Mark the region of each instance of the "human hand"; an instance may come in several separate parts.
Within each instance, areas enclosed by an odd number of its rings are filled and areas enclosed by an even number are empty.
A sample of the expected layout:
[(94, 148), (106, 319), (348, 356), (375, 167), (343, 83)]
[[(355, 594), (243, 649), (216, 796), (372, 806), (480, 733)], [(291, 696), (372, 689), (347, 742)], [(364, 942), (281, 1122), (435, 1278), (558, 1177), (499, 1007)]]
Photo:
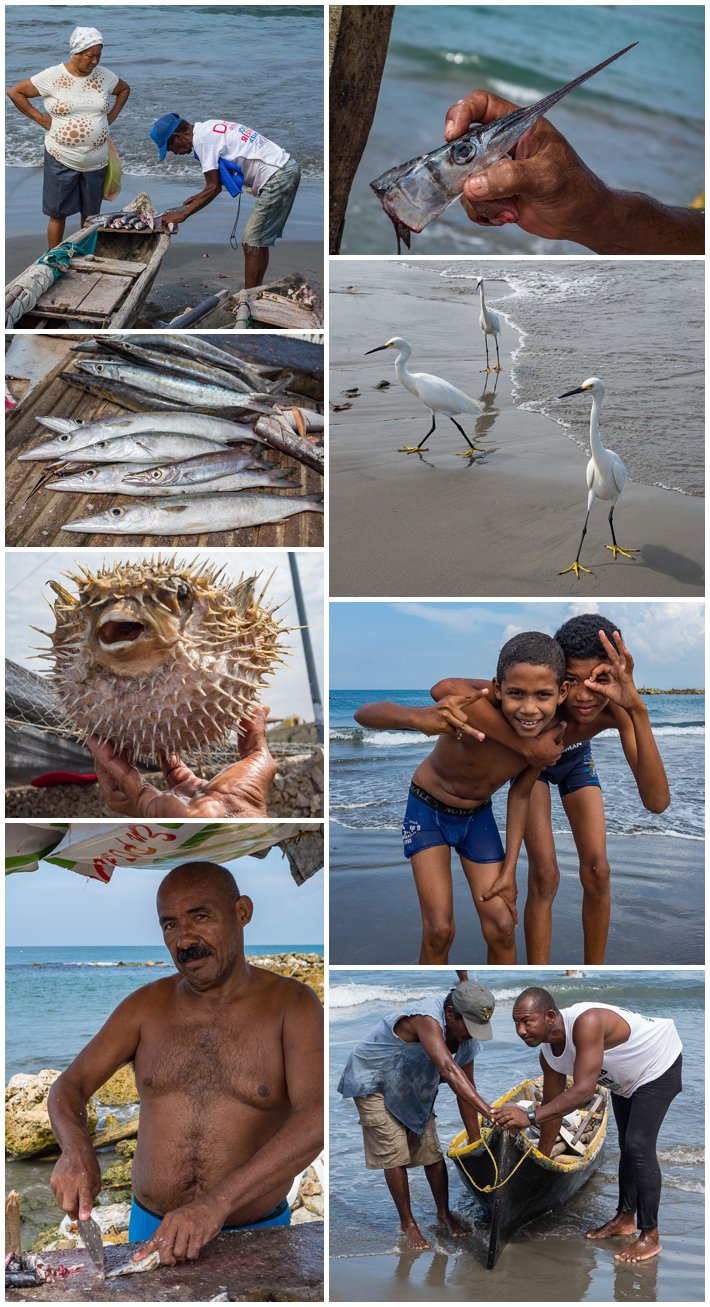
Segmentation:
[(218, 1234), (227, 1216), (219, 1203), (208, 1195), (204, 1195), (181, 1207), (167, 1213), (153, 1235), (133, 1256), (134, 1261), (141, 1261), (152, 1252), (158, 1251), (161, 1265), (170, 1265), (198, 1258), (202, 1247)]
[(518, 1134), (528, 1126), (529, 1118), (524, 1110), (512, 1104), (505, 1104), (499, 1107), (491, 1109), (493, 1122), (513, 1135)]
[(277, 770), (265, 738), (265, 722), (269, 708), (257, 708), (253, 717), (241, 722), (244, 732), (239, 737), (239, 761), (226, 767), (211, 781), (199, 778), (174, 753), (162, 756), (162, 769), (169, 787), (167, 791), (160, 791), (143, 778), (129, 756), (116, 750), (112, 744), (91, 736), (87, 743), (95, 759), (97, 777), (104, 798), (111, 810), (122, 816), (157, 819), (174, 816), (186, 818), (210, 818), (267, 817), (267, 793)]
[(518, 914), (516, 905), (518, 893), (515, 864), (511, 868), (504, 862), (497, 878), (487, 892), (479, 896), (479, 901), (486, 902), (498, 895), (503, 899), (511, 914), (515, 928), (518, 924)]
[(488, 694), (488, 688), (472, 689), (467, 695), (448, 695), (441, 698), (435, 705), (418, 710), (418, 730), (427, 735), (436, 735), (445, 734), (454, 735), (459, 741), (465, 736), (473, 738), (480, 742), (486, 738), (484, 733), (474, 728), (469, 722), (464, 709)]
[(585, 683), (587, 687), (629, 711), (638, 707), (642, 701), (635, 686), (633, 678), (634, 661), (617, 630), (613, 632), (614, 645), (601, 629), (598, 636), (607, 654), (607, 659), (596, 666)]
[(189, 216), (182, 208), (164, 212), (161, 216), (165, 223), (170, 222), (181, 224)]
[(52, 126), (52, 116), (46, 113), (41, 113), (37, 120), (39, 124), (45, 131), (49, 131)]
[[(586, 245), (593, 236), (591, 226), (606, 211), (606, 222), (612, 193), (582, 161), (567, 141), (550, 122), (543, 118), (510, 150), (510, 155), (464, 183), (462, 202), (469, 218), (480, 225), (499, 226), (516, 221), (524, 231), (543, 238), (572, 240)], [(513, 103), (480, 89), (452, 106), (447, 112), (445, 138), (450, 141), (462, 135), (472, 123), (489, 123), (516, 109)]]
[(564, 746), (564, 739), (567, 723), (555, 720), (542, 731), (539, 736), (525, 742), (524, 756), (530, 764), (539, 766), (541, 770), (552, 766), (559, 760)]
[(88, 1141), (85, 1149), (63, 1151), (52, 1172), (50, 1182), (58, 1207), (71, 1217), (86, 1220), (91, 1214), (94, 1201), (102, 1186), (100, 1168), (92, 1145)]

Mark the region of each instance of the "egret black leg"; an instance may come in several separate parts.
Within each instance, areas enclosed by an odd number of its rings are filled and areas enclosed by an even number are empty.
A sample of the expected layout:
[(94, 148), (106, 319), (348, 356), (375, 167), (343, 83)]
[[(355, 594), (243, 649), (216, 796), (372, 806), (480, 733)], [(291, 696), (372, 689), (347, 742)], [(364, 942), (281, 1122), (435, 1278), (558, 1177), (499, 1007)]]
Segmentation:
[(497, 335), (493, 338), (495, 339), (497, 362), (497, 371), (501, 371), (501, 369), (498, 344)]
[(424, 444), (429, 437), (434, 431), (436, 425), (435, 416), (432, 412), (432, 426), (418, 446), (415, 448), (421, 449)]
[(450, 419), (464, 437), (471, 450), (474, 451), (484, 452), (481, 447), (474, 445), (469, 439), (460, 424), (452, 417)]
[(590, 509), (588, 509), (576, 558), (574, 562), (571, 566), (559, 573), (561, 576), (573, 570), (578, 580), (581, 571), (591, 574), (591, 569), (584, 568), (579, 562), (582, 548), (587, 529)]
[(484, 340), (486, 351), (486, 371), (488, 372), (490, 371), (489, 358), (489, 353), (487, 339), (487, 334), (484, 333)]
[(607, 545), (606, 548), (613, 552), (614, 561), (618, 554), (631, 558), (631, 555), (639, 551), (638, 549), (629, 547), (623, 550), (618, 544), (615, 537), (613, 518), (615, 504), (612, 504), (608, 517), (610, 527), (613, 541), (612, 546)]

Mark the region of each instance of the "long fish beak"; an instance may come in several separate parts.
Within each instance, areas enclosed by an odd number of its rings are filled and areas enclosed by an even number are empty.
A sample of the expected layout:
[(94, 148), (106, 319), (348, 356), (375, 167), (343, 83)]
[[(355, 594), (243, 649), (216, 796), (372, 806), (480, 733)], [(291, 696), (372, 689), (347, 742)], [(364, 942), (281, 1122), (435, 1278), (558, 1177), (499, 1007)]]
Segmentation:
[(557, 397), (558, 400), (571, 396), (576, 394), (585, 393), (583, 387), (578, 387)]
[(389, 348), (389, 343), (379, 347), (375, 347), (374, 349), (365, 352), (365, 355), (371, 354), (375, 352), (379, 352), (382, 350)]

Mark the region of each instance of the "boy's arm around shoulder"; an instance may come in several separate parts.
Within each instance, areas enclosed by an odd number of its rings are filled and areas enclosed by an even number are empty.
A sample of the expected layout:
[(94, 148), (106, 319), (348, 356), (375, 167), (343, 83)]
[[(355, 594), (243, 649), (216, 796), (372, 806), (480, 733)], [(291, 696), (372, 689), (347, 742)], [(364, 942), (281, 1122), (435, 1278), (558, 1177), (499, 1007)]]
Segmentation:
[(518, 753), (531, 765), (536, 765), (539, 770), (556, 763), (562, 751), (563, 722), (556, 721), (539, 736), (532, 739), (525, 739), (518, 736), (506, 720), (494, 696), (492, 681), (457, 678), (446, 678), (434, 685), (430, 692), (433, 699), (442, 705), (448, 696), (476, 695), (476, 699), (467, 705), (466, 714), (468, 720), (484, 737)]
[(354, 715), (355, 720), (361, 725), (371, 729), (390, 730), (408, 730), (417, 731), (429, 736), (445, 734), (467, 736), (480, 740), (485, 737), (469, 723), (468, 716), (468, 707), (482, 692), (473, 691), (465, 696), (450, 695), (439, 703), (422, 707), (403, 705), (387, 701), (363, 705)]

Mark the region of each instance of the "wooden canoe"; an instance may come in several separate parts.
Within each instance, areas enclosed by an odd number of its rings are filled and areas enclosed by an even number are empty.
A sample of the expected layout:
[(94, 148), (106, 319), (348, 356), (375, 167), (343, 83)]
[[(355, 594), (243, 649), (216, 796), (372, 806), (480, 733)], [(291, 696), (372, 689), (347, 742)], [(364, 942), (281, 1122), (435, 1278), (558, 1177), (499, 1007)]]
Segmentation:
[[(16, 327), (30, 329), (53, 327), (123, 328), (134, 324), (153, 284), (170, 243), (170, 236), (165, 232), (131, 232), (109, 229), (99, 231), (94, 254), (90, 256), (78, 256), (73, 259), (71, 268), (41, 295), (35, 307), (21, 318)], [(88, 233), (90, 228), (83, 228), (65, 239), (80, 242)]]
[[(585, 1184), (599, 1165), (607, 1130), (609, 1107), (607, 1090), (598, 1086), (593, 1102), (579, 1110), (583, 1119), (594, 1106), (584, 1131), (583, 1152), (573, 1151), (567, 1140), (567, 1150), (552, 1158), (541, 1153), (535, 1146), (536, 1132), (525, 1131), (513, 1138), (497, 1126), (481, 1123), (481, 1139), (471, 1144), (463, 1131), (453, 1139), (448, 1150), (465, 1185), (477, 1198), (491, 1218), (486, 1264), (487, 1269), (493, 1269), (500, 1252), (512, 1236), (523, 1226), (567, 1201)], [(539, 1100), (542, 1076), (535, 1081), (525, 1080), (494, 1102), (493, 1106), (533, 1099), (535, 1089)]]

